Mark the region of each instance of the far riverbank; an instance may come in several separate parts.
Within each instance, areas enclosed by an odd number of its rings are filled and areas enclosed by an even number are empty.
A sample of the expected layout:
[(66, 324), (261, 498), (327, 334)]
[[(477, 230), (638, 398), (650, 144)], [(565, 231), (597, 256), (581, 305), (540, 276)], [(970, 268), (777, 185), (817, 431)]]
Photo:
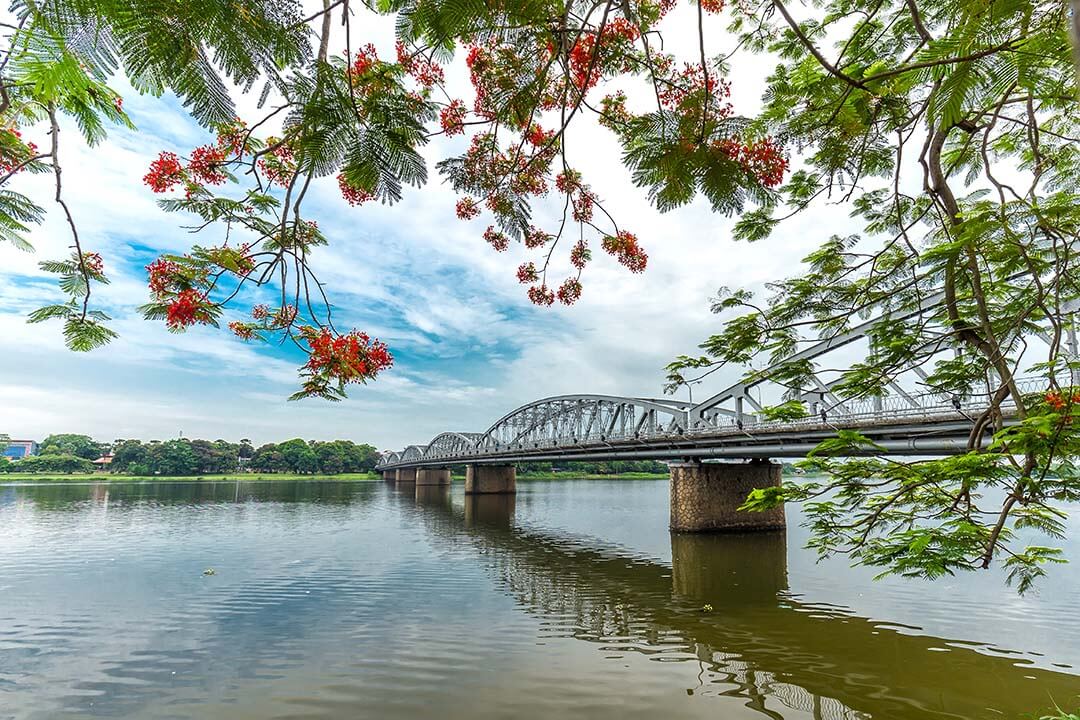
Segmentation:
[[(282, 473), (243, 473), (220, 475), (190, 476), (140, 476), (104, 473), (80, 474), (54, 474), (10, 473), (0, 475), (0, 485), (13, 484), (64, 482), (71, 483), (103, 482), (118, 483), (173, 482), (199, 482), (203, 483), (228, 482), (334, 481), (339, 482), (370, 482), (383, 480), (381, 473), (348, 473), (332, 475), (321, 475)], [(554, 480), (667, 479), (667, 473), (654, 473), (632, 472), (616, 474), (582, 474), (571, 472), (544, 472), (540, 473), (518, 473), (518, 481), (545, 480)], [(453, 474), (453, 481), (464, 481), (464, 475)]]

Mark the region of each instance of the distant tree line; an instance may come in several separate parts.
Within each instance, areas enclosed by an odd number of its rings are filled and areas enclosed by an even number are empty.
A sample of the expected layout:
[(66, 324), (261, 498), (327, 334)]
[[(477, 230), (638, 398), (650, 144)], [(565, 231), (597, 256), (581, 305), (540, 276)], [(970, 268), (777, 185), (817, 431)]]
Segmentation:
[(256, 449), (250, 459), (250, 468), (255, 471), (268, 473), (281, 472), (333, 474), (367, 472), (372, 470), (378, 461), (378, 452), (374, 446), (343, 440), (321, 442), (317, 441), (307, 442), (301, 439), (292, 439), (279, 444), (269, 443)]
[(137, 475), (155, 475), (178, 476), (233, 473), (239, 470), (243, 457), (249, 457), (254, 452), (249, 443), (232, 443), (222, 440), (211, 441), (199, 439), (174, 439), (165, 441), (119, 440), (112, 447), (113, 458), (109, 468), (110, 472)]
[[(117, 440), (111, 443), (96, 442), (88, 435), (70, 434), (54, 434), (41, 441), (38, 456), (25, 458), (17, 462), (0, 462), (0, 472), (51, 473), (87, 473), (95, 470), (94, 460), (112, 452), (112, 461), (106, 468), (113, 473), (135, 475), (188, 476), (225, 474), (246, 471), (261, 473), (335, 474), (370, 472), (379, 460), (376, 447), (347, 440), (309, 441), (298, 438), (279, 443), (269, 443), (256, 448), (246, 439), (236, 443), (226, 441), (182, 438), (163, 441)], [(553, 473), (560, 472), (582, 474), (667, 473), (667, 465), (651, 460), (579, 462), (526, 462), (516, 464), (520, 473)], [(464, 466), (454, 469), (464, 472)]]
[(53, 434), (45, 438), (39, 445), (39, 455), (24, 458), (17, 462), (0, 462), (0, 472), (51, 473), (67, 474), (92, 472), (96, 467), (91, 461), (100, 457), (109, 445), (93, 441), (89, 436), (74, 434)]
[(12, 462), (0, 462), (0, 472), (35, 473), (87, 473), (96, 469), (93, 460), (111, 452), (113, 457), (107, 468), (112, 473), (139, 475), (185, 476), (226, 474), (247, 470), (262, 473), (338, 474), (367, 472), (373, 469), (378, 459), (377, 451), (373, 446), (345, 440), (323, 441), (307, 441), (298, 438), (281, 443), (269, 443), (256, 448), (246, 439), (236, 444), (225, 440), (177, 439), (163, 441), (117, 440), (112, 443), (99, 443), (84, 435), (60, 434), (50, 436), (40, 443), (39, 455)]
[(52, 473), (59, 474), (88, 473), (93, 471), (96, 466), (89, 460), (69, 454), (50, 454), (44, 455), (27, 457), (15, 462), (10, 461), (0, 462), (0, 473)]

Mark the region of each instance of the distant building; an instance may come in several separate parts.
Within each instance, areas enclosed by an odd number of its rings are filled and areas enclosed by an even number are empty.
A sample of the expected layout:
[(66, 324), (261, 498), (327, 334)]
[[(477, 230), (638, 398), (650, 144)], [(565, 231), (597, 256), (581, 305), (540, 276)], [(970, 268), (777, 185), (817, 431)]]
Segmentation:
[(30, 440), (10, 440), (5, 450), (0, 454), (12, 460), (19, 460), (29, 456), (33, 456), (38, 454), (38, 442)]
[(92, 461), (99, 469), (106, 469), (112, 463), (113, 459), (113, 455), (111, 452), (105, 454), (97, 459)]

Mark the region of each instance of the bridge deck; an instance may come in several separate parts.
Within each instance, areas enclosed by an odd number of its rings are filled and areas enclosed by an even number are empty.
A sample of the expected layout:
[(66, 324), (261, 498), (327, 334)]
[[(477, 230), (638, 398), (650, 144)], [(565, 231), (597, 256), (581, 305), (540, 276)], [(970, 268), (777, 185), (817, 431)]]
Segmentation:
[(795, 421), (748, 424), (740, 428), (734, 424), (688, 431), (662, 429), (629, 437), (602, 439), (599, 433), (578, 438), (529, 439), (512, 444), (462, 447), (453, 452), (420, 453), (416, 456), (383, 462), (379, 468), (436, 466), (454, 463), (493, 463), (523, 461), (650, 459), (673, 460), (688, 458), (788, 458), (803, 457), (823, 440), (834, 437), (839, 429), (858, 430), (893, 455), (946, 455), (964, 452), (972, 425), (972, 417), (963, 412), (935, 409), (928, 411), (891, 414), (887, 417), (875, 416), (837, 418), (835, 423), (815, 417)]

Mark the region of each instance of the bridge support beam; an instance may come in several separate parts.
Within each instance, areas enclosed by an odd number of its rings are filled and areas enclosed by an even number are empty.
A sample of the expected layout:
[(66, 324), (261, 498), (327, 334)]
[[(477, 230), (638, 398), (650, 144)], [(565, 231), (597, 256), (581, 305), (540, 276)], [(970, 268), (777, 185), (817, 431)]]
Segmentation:
[(516, 493), (516, 467), (512, 465), (475, 465), (471, 464), (466, 467), (465, 494), (509, 494)]
[(413, 467), (409, 468), (400, 468), (396, 470), (396, 484), (415, 484), (417, 477), (417, 468)]
[(418, 486), (439, 486), (451, 484), (451, 471), (447, 468), (417, 468), (415, 481)]
[(752, 461), (748, 463), (694, 463), (674, 464), (670, 465), (670, 530), (677, 532), (744, 532), (782, 529), (786, 527), (786, 519), (783, 507), (763, 512), (747, 512), (738, 510), (753, 489), (780, 486), (782, 465), (769, 462)]
[(397, 470), (383, 470), (382, 473), (383, 480), (386, 482), (395, 482), (397, 477)]

